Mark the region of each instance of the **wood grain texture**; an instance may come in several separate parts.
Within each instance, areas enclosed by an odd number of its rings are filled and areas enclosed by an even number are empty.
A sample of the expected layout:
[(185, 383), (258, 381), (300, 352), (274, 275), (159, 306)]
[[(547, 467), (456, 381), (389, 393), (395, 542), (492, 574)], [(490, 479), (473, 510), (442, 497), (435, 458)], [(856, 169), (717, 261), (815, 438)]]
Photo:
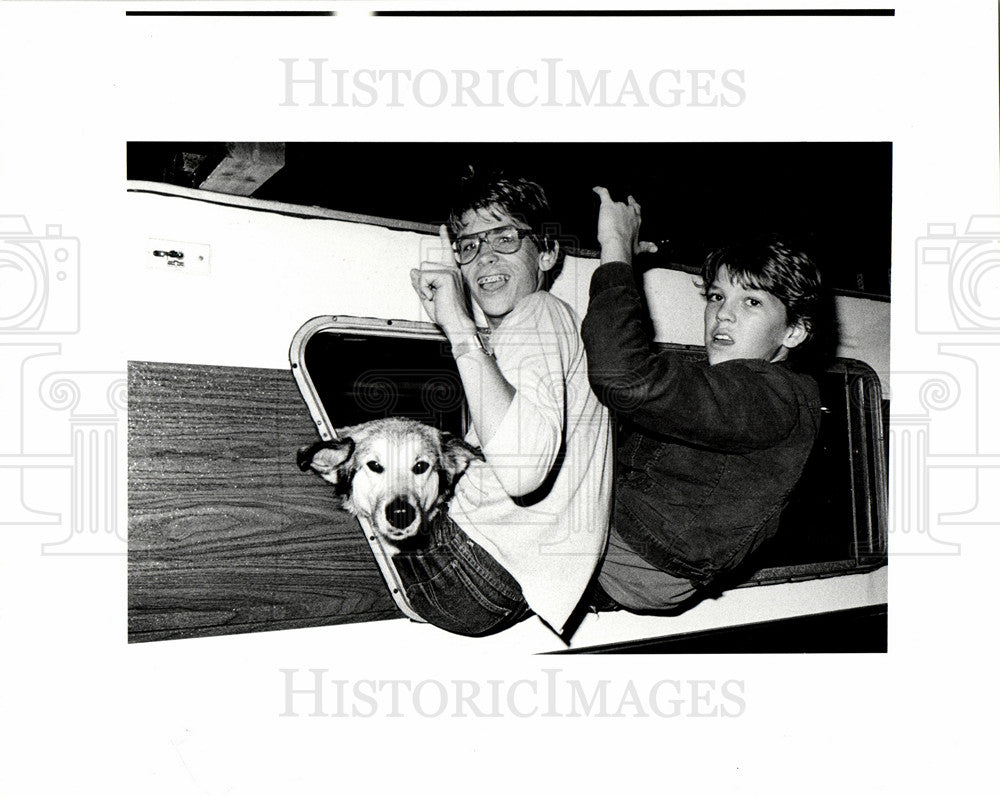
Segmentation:
[(400, 617), (356, 520), (336, 508), (332, 488), (310, 474), (301, 473), (294, 462), (297, 448), (318, 438), (291, 375), (285, 371), (136, 362), (129, 363), (129, 556), (128, 565), (129, 641), (142, 641), (291, 628)]

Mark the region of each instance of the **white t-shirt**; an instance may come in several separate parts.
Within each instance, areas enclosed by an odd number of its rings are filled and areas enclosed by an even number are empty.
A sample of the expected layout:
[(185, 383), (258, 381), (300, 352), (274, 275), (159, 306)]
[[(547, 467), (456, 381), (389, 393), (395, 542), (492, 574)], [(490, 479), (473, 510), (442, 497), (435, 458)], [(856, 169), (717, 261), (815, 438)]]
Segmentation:
[[(555, 630), (561, 631), (580, 599), (604, 550), (609, 524), (612, 483), (613, 453), (609, 415), (590, 390), (586, 357), (575, 314), (566, 303), (546, 292), (537, 292), (523, 299), (493, 333), (491, 342), (499, 368), (516, 393), (493, 438), (482, 447), (486, 462), (474, 461), (460, 481), (450, 508), (451, 517), (473, 540), (481, 545), (517, 580), (530, 607)], [(472, 429), (467, 440), (480, 445)]]

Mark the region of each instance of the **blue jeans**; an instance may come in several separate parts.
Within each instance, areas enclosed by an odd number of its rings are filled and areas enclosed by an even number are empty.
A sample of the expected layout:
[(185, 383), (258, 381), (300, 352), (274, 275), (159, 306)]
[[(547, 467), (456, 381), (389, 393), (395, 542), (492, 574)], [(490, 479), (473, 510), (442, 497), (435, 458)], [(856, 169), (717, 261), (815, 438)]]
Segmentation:
[(483, 636), (498, 632), (519, 622), (531, 614), (517, 582), (493, 557), (468, 537), (446, 512), (441, 512), (433, 521), (428, 548), (416, 551), (401, 551), (392, 558), (410, 605), (419, 616), (431, 624), (453, 633), (470, 636)]

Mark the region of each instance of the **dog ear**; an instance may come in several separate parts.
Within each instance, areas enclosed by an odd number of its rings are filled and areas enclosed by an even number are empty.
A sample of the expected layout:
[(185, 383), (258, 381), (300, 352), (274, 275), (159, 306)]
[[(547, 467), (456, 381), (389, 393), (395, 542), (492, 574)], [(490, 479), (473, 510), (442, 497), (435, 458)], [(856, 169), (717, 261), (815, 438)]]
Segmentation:
[(347, 464), (353, 456), (355, 448), (354, 441), (348, 436), (335, 441), (321, 442), (299, 449), (297, 456), (298, 467), (303, 471), (312, 470), (318, 474), (326, 480), (337, 483), (342, 472), (348, 469)]
[(472, 460), (484, 460), (481, 450), (477, 447), (473, 446), (462, 439), (446, 432), (441, 432), (441, 454), (442, 467), (448, 476), (448, 486), (452, 485), (466, 470)]

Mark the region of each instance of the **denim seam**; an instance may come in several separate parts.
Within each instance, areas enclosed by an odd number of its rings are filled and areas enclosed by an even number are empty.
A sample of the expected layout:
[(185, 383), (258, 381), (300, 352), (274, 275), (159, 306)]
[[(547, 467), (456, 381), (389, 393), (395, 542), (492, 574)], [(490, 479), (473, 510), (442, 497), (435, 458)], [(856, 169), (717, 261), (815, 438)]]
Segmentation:
[(485, 609), (492, 612), (497, 613), (504, 617), (508, 617), (513, 610), (496, 604), (487, 597), (460, 564), (458, 560), (452, 561), (452, 567), (457, 577), (461, 580), (470, 596)]
[[(513, 590), (488, 568), (483, 566), (472, 551), (477, 545), (458, 524), (449, 518), (449, 532), (446, 536), (442, 534), (441, 542), (448, 550), (452, 557), (459, 560), (465, 566), (473, 571), (499, 593), (511, 600), (522, 600), (523, 596), (518, 583)], [(497, 568), (503, 570), (511, 580), (515, 579), (480, 545), (479, 549), (493, 561)]]
[(500, 582), (494, 574), (480, 564), (469, 548), (476, 543), (469, 539), (465, 540), (458, 538), (452, 538), (451, 545), (454, 557), (474, 572), (501, 595), (512, 601), (523, 601), (523, 595), (519, 589), (515, 594), (507, 585)]

